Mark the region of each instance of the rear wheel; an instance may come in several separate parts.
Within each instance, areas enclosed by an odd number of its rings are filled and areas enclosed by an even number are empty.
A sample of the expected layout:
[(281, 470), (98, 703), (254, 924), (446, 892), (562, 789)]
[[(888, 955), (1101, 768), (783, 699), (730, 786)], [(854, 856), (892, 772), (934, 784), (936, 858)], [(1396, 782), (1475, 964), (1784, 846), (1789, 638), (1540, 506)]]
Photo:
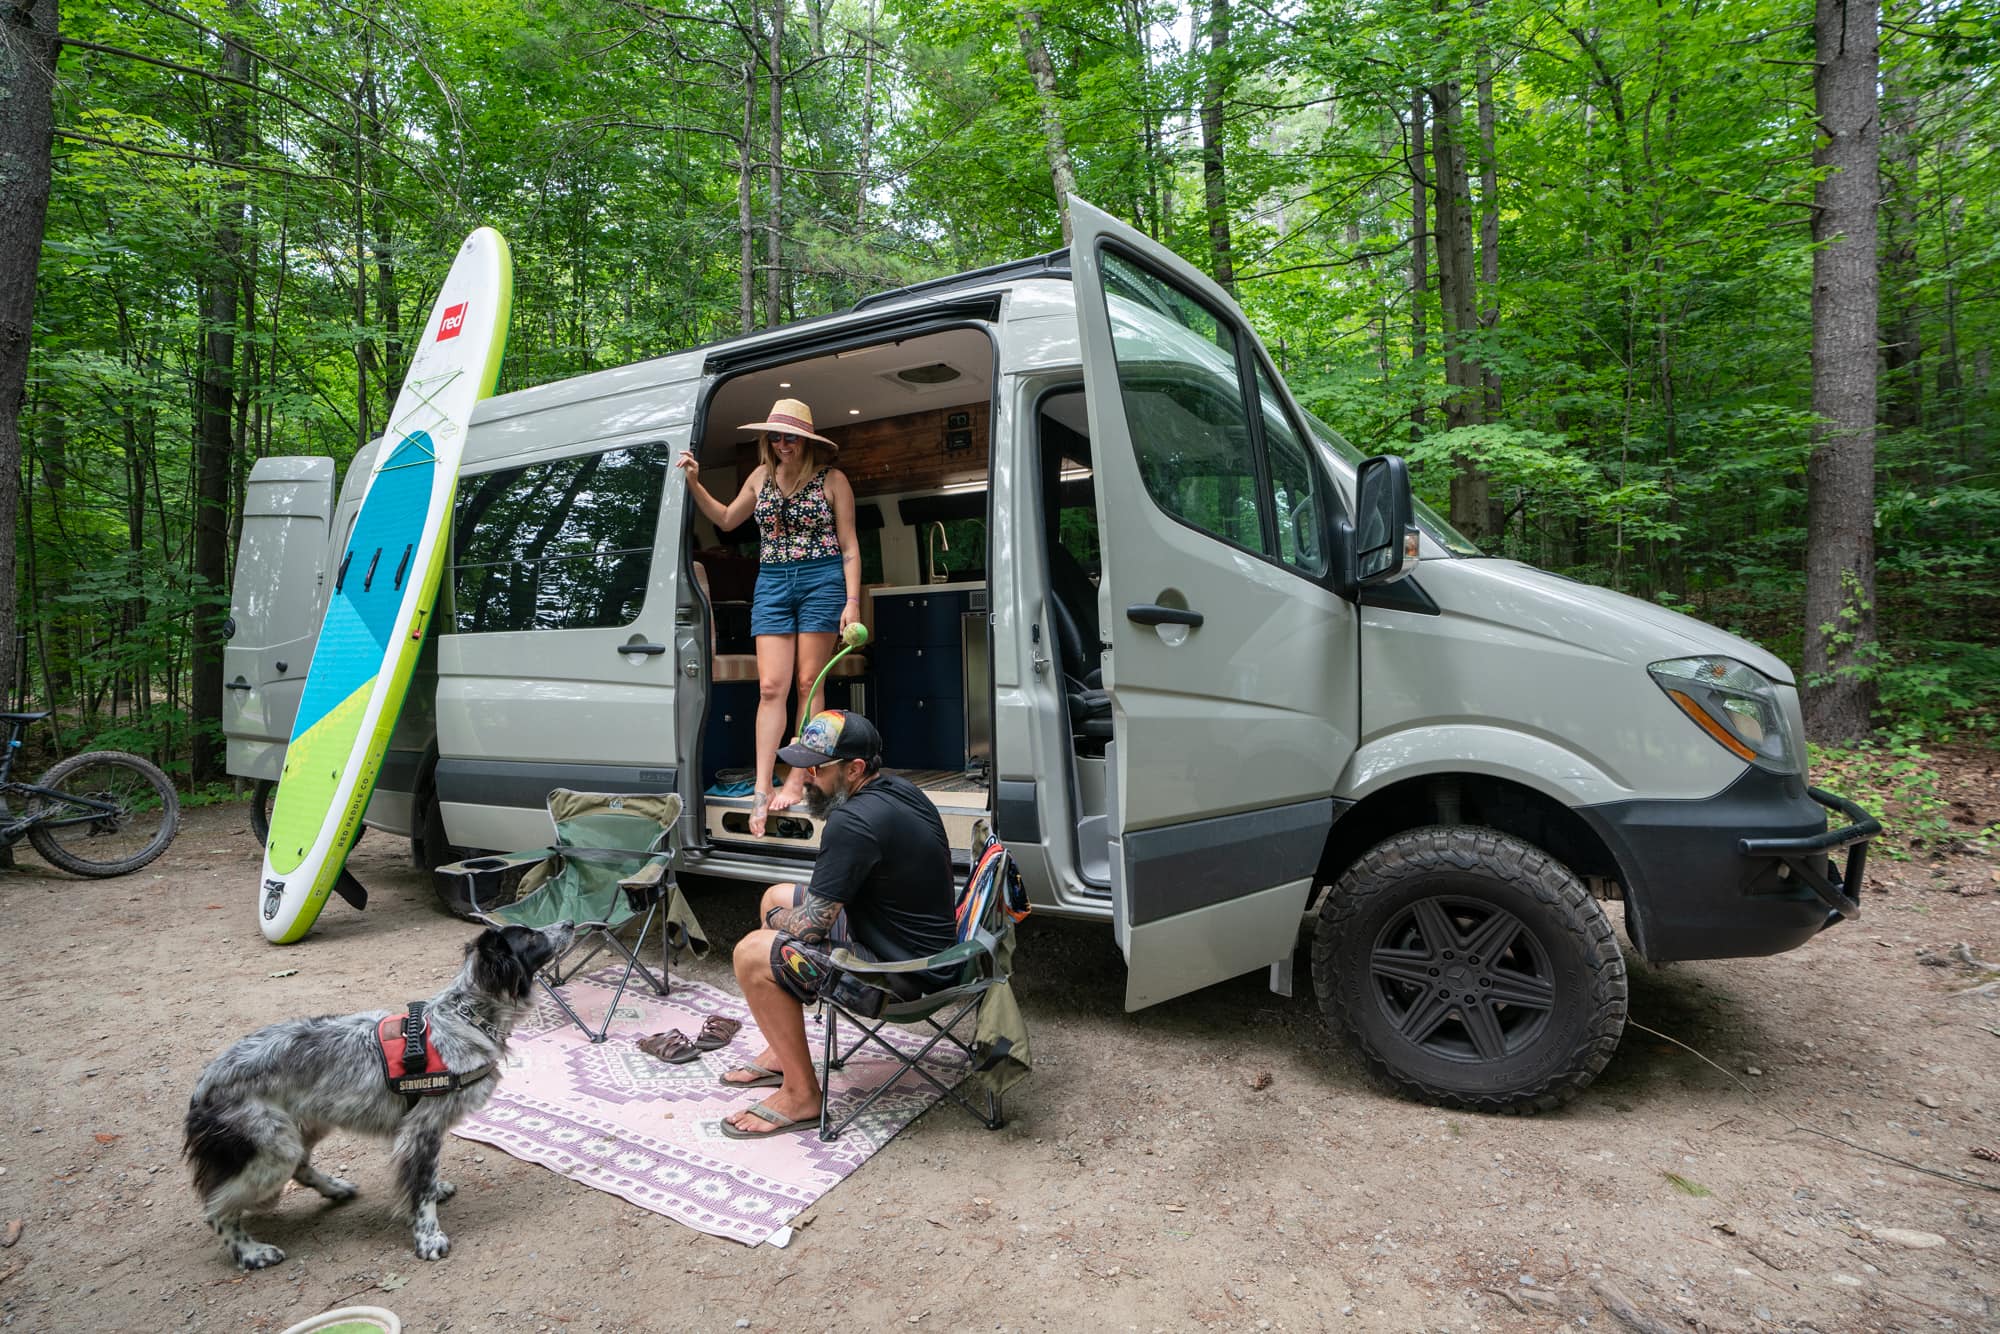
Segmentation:
[(1568, 868), (1520, 839), (1486, 828), (1430, 827), (1399, 834), (1372, 849), (1343, 876), (1321, 907), (1313, 949), (1314, 986), (1329, 1023), (1349, 1036), (1373, 1071), (1405, 1095), (1464, 1110), (1519, 1113), (1552, 1110), (1581, 1092), (1607, 1063), (1626, 1022), (1627, 983), (1623, 959), (1603, 911)]
[(142, 757), (124, 752), (102, 751), (78, 754), (53, 766), (38, 784), (83, 800), (37, 797), (33, 811), (44, 821), (28, 830), (29, 841), (50, 864), (74, 874), (97, 878), (127, 874), (151, 862), (165, 850), (178, 832), (178, 797), (164, 773)]

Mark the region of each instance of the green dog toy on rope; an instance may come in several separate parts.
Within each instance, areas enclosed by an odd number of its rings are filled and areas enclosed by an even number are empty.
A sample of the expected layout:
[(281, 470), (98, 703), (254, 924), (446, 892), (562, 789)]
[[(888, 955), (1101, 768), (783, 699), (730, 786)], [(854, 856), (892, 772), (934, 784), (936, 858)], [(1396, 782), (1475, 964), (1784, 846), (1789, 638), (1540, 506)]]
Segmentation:
[[(818, 697), (822, 684), (833, 666), (850, 652), (865, 645), (870, 637), (866, 626), (857, 621), (841, 632), (842, 647), (832, 656), (820, 672), (806, 698), (807, 702)], [(794, 736), (793, 741), (797, 742), (798, 738)]]

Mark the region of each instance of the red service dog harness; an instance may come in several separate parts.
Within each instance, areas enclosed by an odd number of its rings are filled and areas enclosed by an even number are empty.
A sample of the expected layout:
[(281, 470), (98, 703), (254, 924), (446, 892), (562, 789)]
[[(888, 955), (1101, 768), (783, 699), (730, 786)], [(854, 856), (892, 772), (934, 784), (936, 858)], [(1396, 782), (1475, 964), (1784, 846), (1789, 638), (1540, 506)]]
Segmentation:
[(391, 1091), (410, 1099), (412, 1106), (418, 1098), (450, 1094), (489, 1077), (493, 1072), (490, 1064), (464, 1074), (451, 1071), (430, 1038), (425, 1002), (410, 1002), (407, 1015), (390, 1015), (379, 1021), (377, 1033), (386, 1081)]

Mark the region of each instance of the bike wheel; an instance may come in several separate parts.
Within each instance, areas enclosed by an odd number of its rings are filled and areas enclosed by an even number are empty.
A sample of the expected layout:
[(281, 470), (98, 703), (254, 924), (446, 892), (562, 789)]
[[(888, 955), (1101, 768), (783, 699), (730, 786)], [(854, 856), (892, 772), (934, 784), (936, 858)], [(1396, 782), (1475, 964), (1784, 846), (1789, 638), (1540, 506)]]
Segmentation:
[(276, 780), (255, 780), (252, 786), (248, 819), (251, 832), (262, 848), (267, 848), (270, 836), (270, 815), (275, 802)]
[[(63, 795), (36, 797), (31, 813), (39, 820), (27, 833), (36, 851), (52, 865), (77, 875), (98, 878), (122, 875), (143, 867), (161, 854), (176, 836), (179, 819), (178, 799), (167, 777), (148, 760), (125, 752), (100, 751), (78, 754), (53, 766), (38, 784)], [(111, 810), (95, 815), (91, 806), (67, 797), (79, 797), (110, 806)]]

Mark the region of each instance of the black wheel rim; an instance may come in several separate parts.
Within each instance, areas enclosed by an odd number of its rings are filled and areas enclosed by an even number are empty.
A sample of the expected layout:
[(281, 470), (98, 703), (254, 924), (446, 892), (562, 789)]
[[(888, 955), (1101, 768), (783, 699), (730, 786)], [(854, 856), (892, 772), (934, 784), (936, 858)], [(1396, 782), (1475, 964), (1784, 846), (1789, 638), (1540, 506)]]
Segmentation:
[(1393, 917), (1375, 939), (1369, 961), (1371, 991), (1392, 1032), (1428, 1055), (1458, 1063), (1483, 1064), (1505, 1059), (1535, 1045), (1552, 1021), (1556, 1002), (1554, 975), (1546, 949), (1521, 920), (1505, 909), (1479, 899), (1435, 895), (1415, 902)]
[(40, 805), (43, 837), (80, 862), (112, 866), (146, 853), (162, 835), (166, 823), (165, 802), (147, 774), (127, 764), (107, 760), (84, 763), (63, 776), (60, 789), (83, 798), (87, 804), (44, 798)]

